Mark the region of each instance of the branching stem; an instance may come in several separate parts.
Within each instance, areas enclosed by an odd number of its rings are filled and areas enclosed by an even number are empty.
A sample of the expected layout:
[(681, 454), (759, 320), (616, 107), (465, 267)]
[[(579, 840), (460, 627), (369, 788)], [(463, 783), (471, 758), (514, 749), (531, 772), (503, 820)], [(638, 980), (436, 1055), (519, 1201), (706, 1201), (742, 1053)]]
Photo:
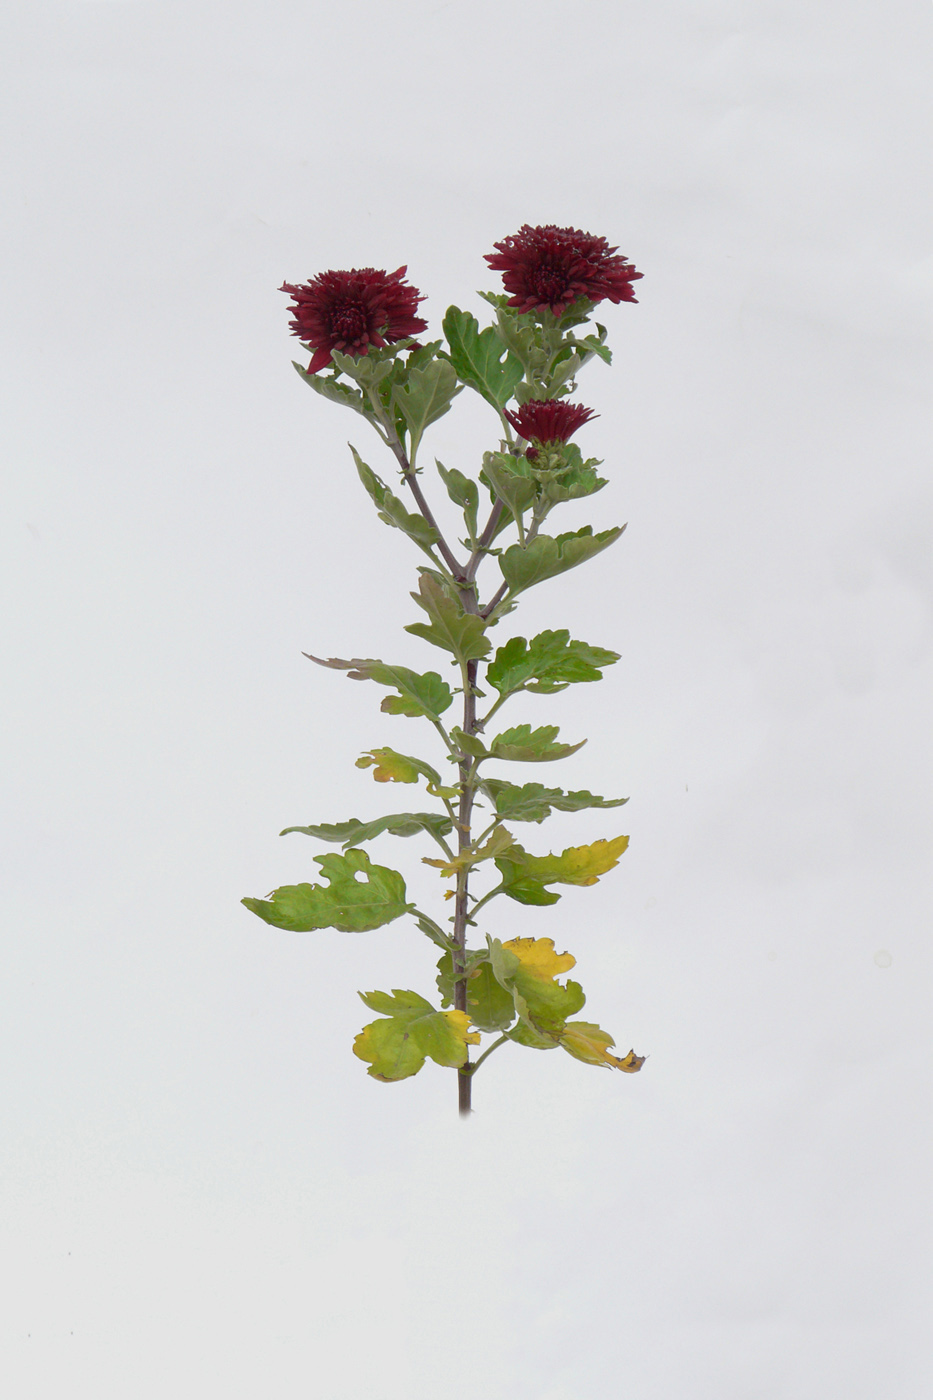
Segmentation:
[(487, 1048), (478, 1058), (473, 1064), (470, 1071), (471, 1075), (474, 1075), (480, 1066), (487, 1057), (503, 1044), (507, 1043), (509, 1037), (504, 1034)]

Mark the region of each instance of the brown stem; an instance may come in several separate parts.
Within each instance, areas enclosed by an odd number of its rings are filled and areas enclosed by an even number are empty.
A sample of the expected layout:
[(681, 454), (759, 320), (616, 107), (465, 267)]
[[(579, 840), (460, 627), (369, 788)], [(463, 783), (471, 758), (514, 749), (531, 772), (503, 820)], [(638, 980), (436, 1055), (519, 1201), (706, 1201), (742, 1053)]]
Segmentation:
[(466, 579), (472, 581), (481, 562), (485, 551), (494, 536), (503, 508), (503, 503), (498, 499), (493, 507), (485, 528), (476, 543), (476, 547), (467, 565), (465, 573)]
[(398, 440), (390, 444), (402, 470), (403, 477), (411, 490), (420, 512), (425, 520), (436, 532), (438, 550), (457, 581), (466, 579), (466, 569), (456, 558), (446, 541), (422, 491), (416, 475), (412, 468), (405, 452)]
[[(466, 932), (468, 924), (468, 898), (469, 866), (458, 872), (454, 917), (454, 936), (453, 969), (455, 981), (454, 1000), (456, 1009), (467, 1012), (467, 983), (465, 973)], [(465, 755), (459, 765), (460, 795), (458, 814), (458, 852), (463, 853), (470, 847), (472, 808), (475, 793), (472, 759)], [(463, 733), (475, 734), (477, 661), (471, 660), (465, 667), (463, 701)], [(472, 1069), (468, 1060), (458, 1072), (459, 1113), (464, 1117), (471, 1112)], [(470, 595), (471, 611), (476, 609), (475, 597)]]

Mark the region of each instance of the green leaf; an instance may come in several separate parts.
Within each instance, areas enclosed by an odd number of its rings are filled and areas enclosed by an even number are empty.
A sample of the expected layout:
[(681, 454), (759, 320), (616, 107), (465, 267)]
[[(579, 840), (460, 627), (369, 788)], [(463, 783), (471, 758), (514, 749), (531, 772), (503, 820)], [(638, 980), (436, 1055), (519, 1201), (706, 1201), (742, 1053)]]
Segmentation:
[(413, 460), (425, 428), (449, 411), (452, 400), (462, 389), (452, 366), (444, 359), (436, 359), (421, 367), (411, 368), (404, 381), (392, 387), (392, 401), (404, 417), (410, 433), (409, 459)]
[[(497, 309), (497, 324), (499, 336), (521, 363), (528, 375), (534, 377), (543, 370), (549, 357), (549, 353), (542, 343), (541, 333), (532, 315), (516, 312), (502, 304)], [(515, 396), (522, 402), (522, 396), (517, 390), (525, 386), (518, 385)]]
[(530, 783), (520, 786), (496, 779), (485, 779), (481, 785), (493, 802), (498, 816), (504, 820), (542, 823), (550, 814), (552, 809), (573, 812), (589, 808), (608, 808), (623, 805), (629, 799), (605, 799), (583, 790), (565, 793), (559, 789), (546, 787), (539, 783)]
[(560, 729), (555, 726), (543, 726), (532, 730), (528, 723), (504, 731), (493, 740), (490, 749), (491, 756), (512, 761), (534, 762), (551, 761), (563, 758), (575, 752), (582, 747), (586, 740), (573, 745), (553, 743)]
[(417, 921), (417, 926), (428, 938), (445, 951), (450, 951), (453, 945), (452, 940), (435, 922), (423, 914), (419, 914)]
[(345, 849), (357, 846), (386, 832), (398, 837), (409, 837), (420, 832), (427, 832), (439, 840), (445, 837), (452, 831), (452, 822), (446, 815), (438, 813), (406, 813), (389, 815), (365, 822), (354, 819), (340, 823), (290, 827), (282, 831), (281, 835), (295, 833), (306, 834), (318, 839), (342, 844)]
[(383, 684), (393, 685), (399, 690), (399, 696), (386, 696), (380, 707), (383, 712), (411, 717), (425, 717), (436, 721), (451, 705), (453, 698), (449, 685), (436, 673), (416, 673), (401, 667), (380, 667), (371, 678)]
[(397, 357), (407, 351), (413, 343), (410, 338), (381, 348), (370, 348), (366, 354), (358, 356), (347, 355), (332, 349), (331, 359), (338, 372), (346, 375), (367, 389), (374, 389), (395, 370)]
[(476, 318), (452, 305), (444, 316), (443, 327), (449, 346), (449, 359), (461, 380), (481, 394), (498, 411), (509, 401), (518, 382), (522, 379), (524, 371), (521, 360), (511, 353), (494, 327), (488, 327), (481, 332)]
[(328, 886), (305, 884), (282, 887), (274, 891), (268, 900), (242, 899), (246, 907), (273, 926), (292, 931), (305, 931), (329, 927), (345, 932), (371, 930), (393, 921), (415, 907), (407, 902), (403, 877), (393, 870), (372, 864), (364, 850), (350, 850), (346, 855), (328, 854), (314, 858), (328, 882)]
[(478, 522), (477, 517), (479, 498), (479, 490), (475, 481), (454, 468), (447, 469), (439, 460), (435, 459), (437, 469), (447, 490), (450, 499), (463, 510), (465, 522), (471, 541), (475, 539), (478, 531)]
[(404, 629), (453, 654), (461, 664), (486, 656), (491, 644), (485, 634), (486, 624), (478, 615), (465, 613), (459, 602), (450, 597), (430, 573), (422, 572), (419, 585), (419, 593), (411, 595), (429, 616), (430, 624), (418, 623), (409, 625)]
[(578, 355), (569, 350), (561, 355), (553, 367), (548, 378), (544, 398), (557, 398), (570, 392), (577, 373), (581, 366), (582, 361)]
[(354, 389), (335, 378), (321, 373), (309, 374), (303, 366), (293, 361), (293, 366), (303, 380), (319, 394), (333, 402), (352, 408), (373, 423), (375, 419), (371, 406), (360, 391)]
[(580, 339), (576, 339), (572, 342), (579, 353), (582, 351), (581, 361), (584, 365), (592, 356), (597, 356), (609, 366), (612, 361), (612, 354), (605, 342), (607, 332), (605, 327), (597, 324), (597, 336), (589, 335)]
[(420, 674), (403, 667), (372, 659), (355, 658), (348, 660), (338, 658), (322, 659), (307, 653), (302, 654), (321, 666), (348, 671), (349, 678), (357, 680), (371, 680), (399, 691), (398, 697), (385, 697), (381, 706), (383, 712), (437, 720), (451, 705), (453, 697), (449, 685), (435, 672)]
[(453, 741), (462, 753), (474, 758), (483, 759), (489, 757), (489, 752), (481, 739), (475, 734), (468, 734), (460, 727), (456, 725), (450, 732)]
[[(480, 1031), (501, 1031), (513, 1023), (517, 1014), (512, 992), (497, 979), (487, 956), (475, 962), (469, 969), (467, 979), (467, 1010), (472, 1022)], [(451, 953), (447, 952), (439, 961), (437, 983), (443, 1006), (453, 1005), (455, 983)]]
[(354, 1039), (354, 1054), (370, 1064), (369, 1075), (384, 1082), (392, 1082), (412, 1076), (421, 1069), (428, 1056), (441, 1066), (460, 1067), (467, 1061), (469, 1044), (478, 1044), (481, 1036), (469, 1030), (469, 1017), (462, 1011), (438, 1011), (427, 1001), (414, 992), (394, 989), (391, 996), (382, 992), (360, 993), (362, 1000), (372, 1009), (385, 1014), (388, 1019), (371, 1023)]
[(602, 489), (607, 483), (606, 479), (600, 478), (594, 469), (601, 464), (600, 459), (583, 459), (580, 449), (573, 443), (567, 443), (560, 448), (563, 465), (558, 475), (545, 480), (541, 491), (545, 499), (553, 505), (588, 496)]
[(378, 782), (392, 782), (415, 783), (420, 775), (425, 777), (430, 784), (439, 785), (441, 781), (440, 776), (435, 769), (420, 759), (400, 754), (389, 747), (383, 747), (366, 752), (357, 760), (355, 766), (359, 768), (374, 767), (373, 778)]
[(419, 514), (408, 512), (401, 501), (362, 460), (354, 446), (350, 444), (360, 479), (377, 507), (379, 518), (389, 525), (400, 529), (430, 555), (432, 546), (438, 539), (437, 531)]
[(541, 899), (546, 886), (557, 883), (570, 885), (587, 886), (597, 883), (599, 877), (617, 865), (619, 857), (628, 846), (629, 837), (621, 836), (609, 841), (600, 840), (590, 845), (566, 848), (560, 855), (531, 856), (515, 843), (503, 856), (495, 859), (502, 878), (503, 892), (522, 904), (552, 903), (560, 896)]
[(620, 537), (625, 527), (618, 527), (593, 535), (591, 525), (578, 530), (553, 537), (539, 535), (526, 545), (515, 544), (500, 554), (499, 561), (504, 579), (513, 593), (518, 593), (574, 567), (604, 550)]
[(537, 483), (531, 476), (526, 458), (498, 452), (485, 452), (483, 459), (482, 478), (488, 483), (495, 495), (507, 508), (516, 524), (520, 524), (522, 514), (534, 503), (538, 488)]
[(620, 659), (618, 653), (570, 639), (569, 630), (539, 632), (529, 643), (522, 637), (515, 637), (498, 649), (486, 673), (489, 684), (505, 696), (523, 688), (538, 693), (555, 693), (574, 683), (598, 681), (602, 678), (602, 669)]

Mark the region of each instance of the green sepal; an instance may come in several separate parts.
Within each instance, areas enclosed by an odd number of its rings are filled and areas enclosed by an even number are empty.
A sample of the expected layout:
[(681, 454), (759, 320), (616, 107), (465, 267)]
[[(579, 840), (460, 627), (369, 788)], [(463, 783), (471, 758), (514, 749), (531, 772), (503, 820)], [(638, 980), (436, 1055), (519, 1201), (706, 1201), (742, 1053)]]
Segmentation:
[(381, 927), (413, 909), (406, 901), (405, 883), (401, 874), (385, 867), (373, 865), (365, 851), (352, 849), (346, 855), (328, 854), (314, 858), (329, 885), (313, 885), (306, 883), (278, 888), (267, 900), (243, 899), (242, 903), (266, 922), (278, 928), (299, 932), (329, 927), (343, 932), (364, 931)]
[(449, 410), (453, 398), (462, 391), (453, 368), (446, 359), (437, 358), (422, 366), (411, 367), (402, 382), (393, 385), (391, 391), (392, 402), (404, 418), (410, 434), (409, 458), (413, 461), (425, 429)]
[(295, 826), (282, 830), (281, 835), (296, 833), (305, 834), (321, 840), (342, 844), (345, 849), (355, 847), (384, 833), (400, 837), (409, 837), (425, 831), (440, 841), (452, 831), (453, 823), (446, 815), (438, 813), (405, 813), (384, 816), (368, 822), (352, 819), (341, 823), (301, 826)]
[(499, 563), (504, 578), (513, 594), (520, 592), (572, 568), (603, 551), (620, 537), (626, 527), (617, 527), (594, 535), (591, 526), (554, 537), (539, 535), (525, 546), (516, 543), (499, 555)]
[(504, 820), (540, 823), (547, 819), (552, 809), (569, 812), (574, 812), (590, 808), (609, 808), (623, 805), (628, 799), (606, 799), (592, 794), (585, 790), (565, 792), (559, 789), (548, 788), (539, 783), (530, 783), (519, 786), (499, 779), (485, 779), (482, 783), (483, 790), (493, 801), (497, 815)]
[(587, 740), (571, 745), (553, 742), (560, 731), (557, 726), (542, 726), (532, 730), (528, 723), (504, 731), (493, 739), (490, 748), (490, 756), (511, 761), (534, 762), (552, 761), (564, 758), (577, 751)]
[(322, 659), (307, 653), (302, 654), (321, 666), (346, 671), (352, 680), (371, 680), (399, 691), (398, 697), (386, 697), (380, 707), (383, 712), (414, 717), (425, 717), (436, 721), (451, 705), (453, 698), (449, 685), (436, 672), (416, 673), (407, 668), (373, 659), (354, 658), (349, 660), (337, 658)]
[(452, 654), (464, 666), (468, 660), (481, 658), (487, 654), (491, 645), (486, 635), (486, 623), (477, 615), (464, 612), (459, 601), (452, 598), (428, 571), (422, 571), (419, 584), (419, 593), (410, 595), (428, 615), (430, 623), (417, 623), (406, 626), (405, 630)]
[(438, 541), (437, 531), (419, 514), (408, 512), (403, 504), (362, 459), (354, 446), (350, 445), (361, 481), (376, 506), (379, 517), (386, 524), (400, 529), (426, 552), (431, 555), (431, 547)]
[(382, 992), (358, 993), (365, 1004), (388, 1018), (368, 1024), (354, 1040), (353, 1052), (370, 1065), (369, 1075), (384, 1082), (393, 1082), (412, 1076), (420, 1070), (428, 1057), (444, 1067), (461, 1067), (468, 1058), (468, 1045), (479, 1043), (479, 1035), (469, 1031), (469, 1017), (461, 1011), (437, 1011), (430, 1002), (413, 992), (394, 989), (391, 995)]
[(599, 681), (602, 677), (602, 669), (620, 659), (618, 653), (570, 639), (569, 630), (543, 631), (528, 641), (523, 637), (514, 637), (498, 649), (486, 673), (487, 681), (503, 696), (524, 688), (537, 693), (557, 693), (573, 683)]
[(478, 514), (479, 492), (477, 483), (454, 468), (447, 469), (439, 460), (435, 459), (437, 469), (452, 501), (462, 509), (470, 540), (474, 541), (478, 531)]
[(461, 379), (499, 411), (508, 402), (524, 372), (522, 361), (511, 353), (503, 339), (492, 326), (480, 331), (477, 318), (451, 305), (444, 318), (443, 327), (450, 349), (447, 357)]

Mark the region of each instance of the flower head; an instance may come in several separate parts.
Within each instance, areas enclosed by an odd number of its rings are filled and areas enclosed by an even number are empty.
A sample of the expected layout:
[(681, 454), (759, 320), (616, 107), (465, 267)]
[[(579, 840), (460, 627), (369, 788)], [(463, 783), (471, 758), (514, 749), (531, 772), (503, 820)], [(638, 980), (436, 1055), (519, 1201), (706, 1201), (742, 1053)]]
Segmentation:
[(332, 350), (357, 357), (367, 354), (371, 346), (381, 348), (427, 329), (427, 322), (415, 315), (419, 303), (425, 299), (417, 289), (405, 283), (406, 265), (391, 273), (371, 268), (331, 271), (319, 274), (304, 285), (285, 284), (279, 289), (292, 297), (294, 318), (290, 323), (293, 332), (314, 349), (308, 372), (315, 373), (330, 364)]
[(527, 450), (526, 455), (533, 461), (539, 448), (558, 443), (566, 443), (576, 430), (596, 415), (588, 408), (556, 399), (528, 401), (516, 411), (505, 410), (505, 417), (522, 438), (535, 445)]
[(547, 308), (560, 317), (573, 301), (584, 297), (594, 303), (607, 299), (616, 304), (623, 301), (635, 302), (631, 282), (644, 276), (603, 239), (578, 230), (550, 225), (535, 227), (525, 224), (517, 233), (493, 245), (498, 251), (485, 257), (491, 268), (502, 272), (504, 287), (511, 295), (507, 304), (523, 313)]

